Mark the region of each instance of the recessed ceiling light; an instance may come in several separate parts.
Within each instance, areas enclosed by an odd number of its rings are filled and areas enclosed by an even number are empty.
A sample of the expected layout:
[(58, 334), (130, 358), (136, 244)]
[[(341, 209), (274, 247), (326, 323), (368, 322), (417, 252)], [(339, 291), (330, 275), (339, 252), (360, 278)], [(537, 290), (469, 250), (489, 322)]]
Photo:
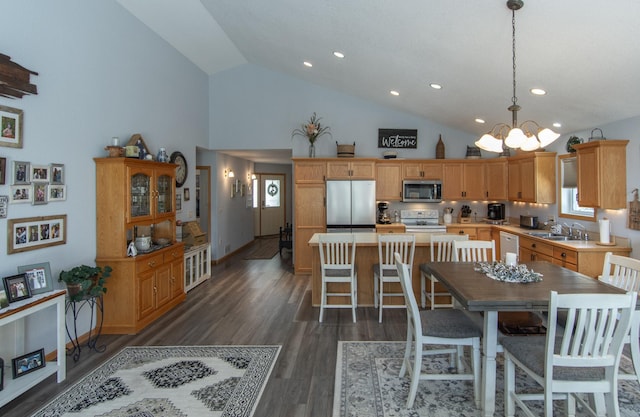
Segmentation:
[(429, 84), (431, 88), (438, 90), (442, 89), (442, 85), (435, 83), (431, 83)]
[(553, 125), (554, 127), (558, 128), (562, 127), (562, 124), (558, 122), (554, 122)]
[(485, 120), (480, 118), (476, 118), (475, 121), (476, 123), (483, 124), (485, 123)]
[(311, 67), (313, 66), (312, 63), (308, 62), (309, 61), (305, 61), (304, 60), (303, 65), (307, 67)]
[(398, 91), (392, 90), (391, 89), (390, 94), (395, 96), (399, 96), (401, 94)]
[(533, 94), (536, 95), (546, 95), (546, 91), (542, 89), (538, 88), (533, 88), (529, 91)]
[(344, 58), (345, 56), (342, 52), (336, 51), (334, 51), (333, 54), (335, 57), (340, 58)]

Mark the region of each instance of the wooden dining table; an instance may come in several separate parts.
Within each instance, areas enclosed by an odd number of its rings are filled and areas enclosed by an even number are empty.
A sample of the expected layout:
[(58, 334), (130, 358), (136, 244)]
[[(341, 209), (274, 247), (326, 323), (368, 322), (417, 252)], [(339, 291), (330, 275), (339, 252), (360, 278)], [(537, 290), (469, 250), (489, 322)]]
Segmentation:
[(493, 416), (495, 411), (496, 373), (496, 355), (498, 344), (498, 312), (511, 311), (547, 311), (551, 290), (560, 294), (595, 293), (622, 294), (626, 291), (574, 271), (546, 262), (526, 262), (529, 269), (542, 274), (542, 281), (533, 283), (514, 283), (498, 281), (488, 277), (484, 273), (475, 271), (473, 263), (435, 262), (426, 264), (428, 269), (448, 290), (459, 304), (468, 311), (483, 312), (483, 319), (481, 404), (484, 417)]

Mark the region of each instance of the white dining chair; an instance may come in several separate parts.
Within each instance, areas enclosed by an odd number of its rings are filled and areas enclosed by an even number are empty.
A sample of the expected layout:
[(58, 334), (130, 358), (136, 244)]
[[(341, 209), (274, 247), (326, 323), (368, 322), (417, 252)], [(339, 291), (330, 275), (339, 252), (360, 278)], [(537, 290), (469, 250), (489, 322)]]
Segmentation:
[[(419, 264), (421, 279), (421, 304), (423, 308), (427, 307), (426, 301), (429, 300), (430, 308), (433, 310), (437, 308), (454, 308), (453, 299), (448, 292), (436, 292), (436, 284), (438, 281), (427, 269), (427, 264)], [(462, 235), (456, 234), (432, 234), (430, 237), (430, 262), (449, 262), (453, 261), (453, 240), (469, 240), (469, 234)], [(436, 303), (436, 297), (449, 297), (449, 303)], [(426, 281), (429, 281), (429, 288), (426, 288)]]
[(496, 260), (495, 241), (468, 240), (466, 241), (454, 241), (453, 244), (454, 248), (453, 259), (454, 262), (495, 262)]
[[(355, 265), (355, 256), (356, 246), (354, 234), (338, 233), (333, 234), (319, 235), (318, 241), (320, 259), (321, 277), (321, 304), (320, 309), (319, 322), (323, 321), (324, 308), (351, 308), (353, 321), (356, 322), (357, 293), (357, 273)], [(350, 303), (336, 304), (328, 304), (329, 297), (343, 297), (348, 299)], [(337, 288), (329, 292), (329, 286), (336, 287), (342, 283), (342, 288)]]
[[(640, 292), (640, 260), (623, 256), (615, 255), (611, 252), (606, 252), (605, 257), (602, 274), (599, 276), (599, 280), (628, 291)], [(628, 373), (621, 370), (618, 378), (622, 380), (636, 380), (640, 385), (640, 311), (634, 311), (631, 321), (631, 325), (629, 333), (625, 338), (624, 343), (628, 343), (630, 348), (632, 361), (635, 373)]]
[[(618, 399), (618, 369), (624, 340), (629, 330), (632, 313), (635, 309), (637, 293), (633, 292), (625, 294), (560, 294), (552, 290), (550, 294), (547, 336), (509, 337), (502, 339), (505, 359), (504, 380), (505, 416), (514, 417), (516, 403), (529, 416), (535, 415), (524, 402), (532, 400), (544, 400), (544, 417), (553, 417), (553, 400), (566, 400), (566, 415), (575, 415), (575, 401), (593, 412), (592, 406), (575, 393), (592, 393), (596, 415), (619, 416)], [(543, 392), (516, 392), (516, 366), (542, 387)], [(558, 312), (566, 312), (566, 324), (563, 328), (557, 325)]]
[[(402, 288), (407, 305), (407, 335), (405, 352), (400, 372), (402, 378), (408, 370), (411, 379), (406, 408), (412, 408), (417, 394), (419, 380), (473, 380), (474, 399), (477, 407), (480, 407), (480, 346), (481, 330), (462, 310), (454, 309), (426, 310), (420, 311), (413, 292), (411, 276), (409, 272), (408, 265), (403, 263), (401, 256), (395, 255), (395, 261)], [(457, 369), (457, 373), (430, 373), (422, 372), (422, 362), (424, 355), (453, 354), (458, 355), (455, 365)], [(471, 355), (470, 371), (463, 374), (464, 362), (460, 356), (463, 352), (462, 346), (471, 346)], [(425, 345), (432, 347), (438, 345), (444, 348), (424, 349)]]
[[(405, 308), (404, 295), (400, 288), (394, 291), (390, 289), (391, 285), (400, 285), (400, 280), (394, 258), (394, 254), (398, 253), (405, 264), (409, 265), (409, 275), (412, 276), (412, 268), (415, 251), (415, 234), (393, 234), (378, 234), (378, 246), (379, 262), (373, 265), (374, 277), (374, 306), (379, 308), (379, 323), (382, 323), (383, 308)], [(389, 297), (402, 298), (403, 300), (402, 304), (385, 304), (385, 299)], [(384, 291), (386, 286), (387, 292)]]

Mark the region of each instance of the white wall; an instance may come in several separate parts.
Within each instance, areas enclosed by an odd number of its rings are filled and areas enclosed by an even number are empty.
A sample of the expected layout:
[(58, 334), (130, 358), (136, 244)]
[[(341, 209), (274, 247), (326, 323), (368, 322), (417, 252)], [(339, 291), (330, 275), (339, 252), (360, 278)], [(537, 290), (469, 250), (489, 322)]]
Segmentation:
[[(155, 153), (163, 145), (169, 153), (178, 150), (185, 154), (189, 163), (189, 177), (185, 186), (195, 190), (195, 146), (208, 143), (208, 76), (158, 37), (114, 1), (59, 0), (55, 1), (22, 0), (3, 3), (3, 22), (0, 26), (1, 53), (11, 56), (14, 62), (39, 73), (31, 79), (38, 87), (38, 94), (20, 99), (0, 98), (1, 105), (19, 108), (24, 111), (24, 147), (20, 149), (0, 147), (0, 156), (7, 158), (8, 168), (16, 160), (38, 164), (63, 163), (66, 171), (67, 201), (36, 206), (22, 204), (9, 206), (8, 218), (15, 218), (63, 214), (68, 216), (67, 244), (7, 256), (6, 239), (0, 239), (0, 276), (15, 275), (17, 266), (41, 262), (50, 262), (55, 282), (60, 271), (82, 263), (93, 264), (95, 259), (95, 166), (92, 158), (106, 156), (104, 149), (111, 137), (118, 136), (123, 142), (135, 133), (141, 133), (151, 151)], [(34, 349), (44, 346), (48, 351), (54, 348), (55, 343), (50, 326), (37, 319), (28, 323), (31, 335), (38, 335), (28, 340), (27, 348)], [(195, 211), (195, 197), (184, 206), (183, 216)], [(8, 180), (6, 185), (0, 185), (0, 195), (9, 195), (10, 187)], [(7, 219), (0, 219), (0, 234), (6, 235)]]

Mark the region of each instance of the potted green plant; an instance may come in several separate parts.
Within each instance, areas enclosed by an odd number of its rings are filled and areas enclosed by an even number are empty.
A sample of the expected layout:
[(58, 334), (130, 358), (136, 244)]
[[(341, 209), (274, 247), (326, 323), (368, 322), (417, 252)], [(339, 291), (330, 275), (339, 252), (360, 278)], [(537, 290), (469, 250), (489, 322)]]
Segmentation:
[(59, 281), (66, 283), (69, 296), (73, 300), (79, 300), (86, 296), (98, 296), (107, 292), (107, 288), (104, 286), (107, 278), (111, 275), (112, 269), (110, 266), (99, 267), (99, 266), (92, 267), (87, 265), (79, 265), (67, 271), (63, 270), (59, 276)]

